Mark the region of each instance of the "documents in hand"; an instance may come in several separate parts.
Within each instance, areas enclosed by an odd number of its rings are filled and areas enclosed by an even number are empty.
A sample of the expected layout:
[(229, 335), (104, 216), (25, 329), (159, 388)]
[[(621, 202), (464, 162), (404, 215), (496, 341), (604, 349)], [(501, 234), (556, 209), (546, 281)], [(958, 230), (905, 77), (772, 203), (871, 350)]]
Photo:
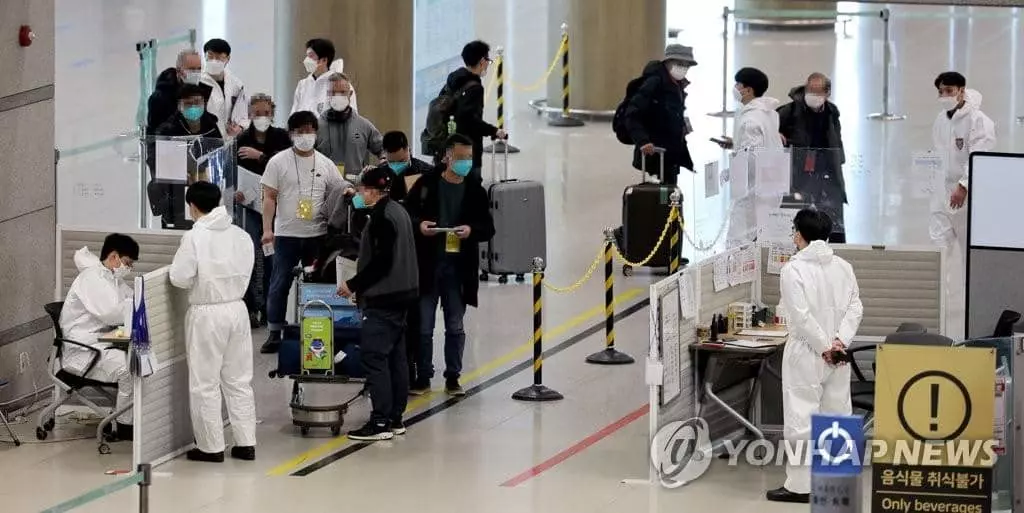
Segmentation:
[(339, 287), (342, 283), (346, 282), (355, 276), (357, 272), (357, 265), (355, 261), (350, 259), (341, 257), (340, 256), (336, 258), (336, 268), (337, 284)]
[(237, 169), (238, 191), (243, 193), (245, 200), (243, 204), (247, 207), (262, 213), (262, 197), (261, 176), (239, 165)]

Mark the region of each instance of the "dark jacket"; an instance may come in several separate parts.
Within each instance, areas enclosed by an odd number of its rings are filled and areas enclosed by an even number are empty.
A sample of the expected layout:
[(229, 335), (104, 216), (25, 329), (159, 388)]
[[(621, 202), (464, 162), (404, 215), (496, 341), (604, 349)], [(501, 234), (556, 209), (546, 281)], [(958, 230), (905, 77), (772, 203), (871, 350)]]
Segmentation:
[[(176, 110), (172, 116), (156, 127), (151, 135), (155, 137), (176, 137), (199, 136), (204, 138), (223, 139), (219, 130), (217, 117), (205, 111), (200, 120), (200, 129), (195, 134), (189, 131), (187, 122), (181, 113)], [(147, 162), (152, 177), (155, 172), (154, 168), (156, 153), (154, 140), (149, 141), (147, 153)], [(193, 147), (190, 152), (194, 158), (208, 152), (210, 148), (203, 148)]]
[[(780, 132), (785, 138), (787, 147), (796, 148), (815, 148), (812, 120), (814, 114), (804, 101), (805, 86), (799, 86), (792, 89), (789, 94), (792, 101), (778, 108)], [(827, 152), (832, 158), (831, 167), (842, 193), (843, 203), (848, 202), (842, 170), (842, 166), (845, 162), (845, 152), (841, 136), (840, 112), (836, 105), (826, 100), (822, 113), (826, 117), (823, 125), (826, 131), (823, 138), (828, 148), (836, 150)], [(794, 165), (799, 165), (800, 158), (794, 158)]]
[(237, 135), (235, 146), (237, 150), (246, 147), (251, 147), (263, 153), (262, 157), (258, 159), (244, 159), (239, 157), (237, 164), (256, 174), (263, 175), (266, 165), (270, 158), (279, 152), (290, 148), (292, 144), (288, 131), (282, 128), (272, 126), (268, 128), (263, 144), (256, 140), (256, 129), (250, 124), (249, 128)]
[(485, 90), (480, 77), (463, 67), (450, 73), (440, 94), (444, 94), (449, 91), (457, 91), (469, 81), (476, 81), (476, 85), (468, 87), (460, 97), (456, 99), (454, 118), (456, 125), (456, 133), (469, 137), (473, 142), (473, 161), (476, 168), (482, 167), (483, 141), (485, 137), (495, 137), (498, 128), (483, 120)]
[[(462, 279), (462, 298), (467, 305), (478, 306), (479, 274), (479, 244), (489, 240), (496, 234), (489, 207), (487, 194), (480, 180), (471, 175), (465, 179), (466, 187), (458, 225), (468, 225), (471, 230), (470, 236), (461, 242), (458, 263)], [(439, 238), (445, 235), (424, 236), (420, 231), (419, 227), (422, 221), (437, 221), (440, 213), (439, 182), (444, 168), (439, 167), (431, 170), (420, 178), (406, 196), (405, 205), (413, 224), (416, 236), (418, 260), (420, 268), (420, 293), (425, 294), (433, 292), (439, 257), (438, 244)]]
[(355, 294), (360, 307), (367, 308), (398, 309), (404, 310), (417, 301), (419, 280), (416, 259), (416, 245), (413, 233), (413, 226), (406, 211), (397, 203), (385, 197), (376, 203), (371, 210), (368, 223), (363, 230), (357, 262), (357, 274), (346, 283)]
[[(663, 62), (651, 61), (645, 67), (643, 73), (645, 80), (630, 100), (625, 112), (625, 122), (631, 138), (636, 145), (634, 149), (633, 168), (642, 169), (640, 147), (650, 143), (666, 149), (665, 160), (665, 174), (670, 183), (674, 183), (680, 167), (693, 171), (693, 162), (685, 140), (686, 133), (685, 106), (687, 81), (677, 82), (670, 75)], [(656, 155), (646, 156), (646, 171), (655, 177), (659, 174), (660, 158)]]
[(183, 83), (178, 76), (176, 68), (172, 67), (164, 70), (158, 75), (153, 93), (150, 96), (147, 103), (148, 108), (146, 132), (150, 135), (163, 123), (178, 112), (178, 91)]
[[(219, 146), (220, 135), (216, 116), (205, 112), (200, 121), (200, 130), (196, 133), (189, 132), (186, 121), (176, 109), (174, 114), (154, 129), (152, 136), (169, 137), (199, 136), (218, 139), (217, 144), (212, 141), (195, 142), (189, 148), (189, 159), (187, 166), (189, 172), (198, 174), (195, 163), (195, 159)], [(164, 227), (172, 225), (177, 229), (188, 229), (192, 224), (184, 219), (184, 185), (163, 183), (150, 181), (147, 187), (147, 195), (153, 215), (162, 215)], [(155, 177), (156, 140), (150, 139), (147, 144), (146, 162), (150, 171), (151, 177)]]
[[(399, 175), (393, 178), (388, 197), (403, 204), (408, 192), (406, 182), (406, 178), (425, 174), (432, 170), (433, 166), (413, 156), (410, 160), (410, 165)], [(380, 166), (388, 168), (388, 164), (384, 163)], [(387, 171), (391, 172), (390, 167)]]

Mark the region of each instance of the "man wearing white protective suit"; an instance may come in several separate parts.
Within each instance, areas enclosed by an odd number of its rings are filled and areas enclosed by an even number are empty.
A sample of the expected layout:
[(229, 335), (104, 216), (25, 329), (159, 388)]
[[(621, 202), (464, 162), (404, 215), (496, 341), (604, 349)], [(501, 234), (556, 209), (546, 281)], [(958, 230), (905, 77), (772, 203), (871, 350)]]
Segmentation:
[(232, 224), (232, 219), (225, 207), (220, 206), (221, 192), (217, 186), (207, 182), (197, 182), (189, 187), (185, 198), (195, 221), (193, 228), (183, 236), (170, 268), (170, 280), (174, 286), (189, 289), (189, 309), (186, 315), (186, 349), (189, 371), (191, 417), (197, 447), (187, 452), (187, 458), (194, 461), (223, 462), (225, 448), (222, 413), (222, 391), (226, 403), (235, 443), (230, 455), (235, 459), (255, 460), (255, 406), (252, 386), (253, 354), (249, 316), (243, 297), (247, 289), (254, 263), (254, 245), (246, 231)]
[[(65, 299), (60, 318), (61, 331), (66, 339), (100, 349), (100, 354), (90, 370), (89, 364), (96, 353), (71, 344), (65, 344), (63, 348), (63, 369), (72, 374), (105, 383), (117, 383), (118, 389), (115, 408), (119, 411), (131, 404), (133, 386), (125, 351), (97, 341), (98, 336), (130, 320), (133, 304), (133, 289), (125, 280), (139, 256), (139, 246), (130, 236), (113, 233), (105, 238), (99, 258), (84, 247), (75, 253), (74, 261), (80, 273), (73, 282)], [(116, 428), (118, 439), (129, 440), (133, 439), (132, 411), (128, 409), (116, 418)]]
[[(735, 84), (733, 91), (734, 98), (742, 104), (735, 114), (733, 126), (733, 137), (715, 140), (723, 149), (733, 149), (736, 153), (745, 152), (750, 159), (756, 159), (756, 152), (768, 150), (783, 150), (783, 142), (780, 133), (779, 115), (776, 110), (780, 104), (779, 100), (764, 96), (769, 87), (769, 80), (766, 74), (755, 68), (746, 67), (739, 70), (734, 76)], [(757, 203), (753, 201), (745, 202), (743, 209), (734, 204), (742, 197), (734, 197), (727, 234), (727, 247), (733, 247), (756, 239), (756, 215)], [(734, 179), (736, 173), (746, 172), (756, 164), (742, 159), (748, 163), (749, 169), (729, 169), (730, 180)], [(748, 194), (753, 183), (748, 181)]]
[[(795, 215), (793, 240), (799, 250), (782, 269), (780, 278), (781, 300), (779, 308), (788, 320), (789, 336), (784, 351), (782, 367), (782, 381), (784, 424), (784, 437), (791, 447), (801, 447), (804, 452), (809, 445), (812, 414), (851, 415), (850, 370), (843, 357), (859, 327), (863, 313), (857, 281), (850, 264), (836, 255), (826, 242), (833, 225), (825, 213), (804, 208)], [(785, 486), (767, 492), (766, 497), (769, 501), (809, 503), (810, 473), (805, 461), (787, 462)]]
[(980, 109), (983, 95), (974, 90), (966, 89), (966, 78), (958, 72), (944, 72), (936, 78), (934, 84), (937, 89), (941, 108), (933, 127), (933, 142), (936, 154), (943, 162), (939, 173), (934, 179), (930, 210), (930, 235), (934, 243), (942, 248), (946, 259), (946, 334), (957, 339), (965, 337), (965, 263), (967, 240), (967, 217), (966, 208), (969, 156), (971, 152), (992, 150), (996, 144), (995, 125)]
[[(302, 64), (309, 75), (299, 80), (294, 93), (291, 114), (301, 111), (313, 112), (318, 117), (330, 108), (331, 87), (330, 77), (336, 73), (344, 73), (344, 59), (335, 59), (335, 47), (329, 39), (310, 39), (306, 45), (306, 54)], [(350, 99), (350, 105), (353, 110), (358, 110), (355, 91), (353, 87)]]

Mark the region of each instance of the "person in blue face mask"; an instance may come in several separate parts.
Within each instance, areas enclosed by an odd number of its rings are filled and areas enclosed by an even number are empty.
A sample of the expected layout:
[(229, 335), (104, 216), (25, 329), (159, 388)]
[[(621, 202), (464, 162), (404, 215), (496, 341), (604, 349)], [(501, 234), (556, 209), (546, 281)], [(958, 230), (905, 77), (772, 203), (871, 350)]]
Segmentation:
[(420, 342), (418, 360), (410, 394), (419, 395), (429, 392), (433, 375), (433, 336), (436, 311), (439, 303), (444, 311), (445, 339), (444, 343), (446, 390), (449, 394), (457, 396), (465, 394), (459, 381), (466, 338), (463, 320), (467, 306), (477, 306), (479, 283), (479, 244), (490, 240), (495, 232), (487, 195), (477, 173), (470, 173), (473, 167), (473, 140), (457, 133), (448, 139), (441, 166), (426, 173), (412, 187), (405, 198), (405, 206), (416, 228), (420, 286)]
[(406, 134), (400, 131), (391, 131), (384, 134), (382, 145), (386, 155), (386, 162), (382, 163), (380, 167), (385, 167), (393, 173), (396, 177), (391, 186), (389, 197), (393, 200), (400, 202), (404, 201), (409, 188), (425, 173), (430, 171), (434, 167), (424, 161), (412, 156)]

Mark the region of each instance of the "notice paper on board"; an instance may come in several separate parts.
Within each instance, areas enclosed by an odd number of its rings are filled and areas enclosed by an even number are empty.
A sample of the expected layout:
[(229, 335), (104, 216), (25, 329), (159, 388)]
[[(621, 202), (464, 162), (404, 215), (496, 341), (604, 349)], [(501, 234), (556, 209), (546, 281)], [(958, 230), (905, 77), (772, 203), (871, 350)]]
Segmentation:
[(179, 140), (156, 140), (155, 145), (155, 161), (154, 180), (158, 182), (186, 183), (188, 175), (187, 170), (188, 144)]
[(705, 198), (711, 198), (717, 196), (720, 191), (720, 181), (719, 165), (718, 160), (705, 164), (704, 174), (705, 184)]
[(728, 288), (729, 286), (729, 282), (728, 255), (721, 255), (714, 257), (713, 266), (713, 277), (714, 291), (719, 292)]
[(696, 315), (696, 292), (694, 286), (694, 282), (692, 274), (688, 272), (681, 272), (678, 277), (677, 284), (679, 297), (680, 313), (683, 318), (688, 319), (693, 319)]
[(753, 282), (757, 277), (759, 269), (758, 264), (759, 250), (753, 246), (733, 253), (729, 258), (728, 271), (728, 276), (729, 284), (732, 286)]

